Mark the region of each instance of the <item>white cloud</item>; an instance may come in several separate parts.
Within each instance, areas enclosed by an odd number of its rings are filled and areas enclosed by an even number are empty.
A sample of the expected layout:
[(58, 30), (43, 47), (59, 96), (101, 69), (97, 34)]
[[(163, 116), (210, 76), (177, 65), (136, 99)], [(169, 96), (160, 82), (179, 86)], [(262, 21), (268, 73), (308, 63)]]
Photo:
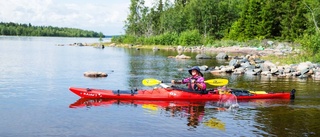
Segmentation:
[(48, 26), (69, 27), (95, 31), (102, 32), (107, 35), (124, 34), (123, 25), (124, 27), (124, 22), (129, 12), (130, 0), (64, 0), (0, 0), (0, 21), (3, 22), (28, 23), (38, 26)]

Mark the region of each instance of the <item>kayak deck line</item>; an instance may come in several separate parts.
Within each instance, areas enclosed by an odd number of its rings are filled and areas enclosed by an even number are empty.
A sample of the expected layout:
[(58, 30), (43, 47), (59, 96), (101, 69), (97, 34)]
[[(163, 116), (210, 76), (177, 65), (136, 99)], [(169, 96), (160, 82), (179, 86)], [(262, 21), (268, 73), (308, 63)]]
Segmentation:
[(136, 89), (128, 90), (110, 90), (104, 89), (84, 88), (70, 87), (69, 90), (82, 98), (94, 98), (117, 99), (128, 99), (151, 100), (219, 100), (221, 95), (235, 95), (239, 99), (272, 99), (276, 98), (281, 99), (294, 99), (296, 90), (292, 88), (291, 92), (268, 92), (261, 94), (254, 94), (247, 90), (236, 89), (232, 89), (229, 93), (224, 94), (220, 94), (216, 90), (212, 89), (201, 92), (197, 92), (185, 89), (171, 88), (157, 88), (146, 90), (140, 90)]

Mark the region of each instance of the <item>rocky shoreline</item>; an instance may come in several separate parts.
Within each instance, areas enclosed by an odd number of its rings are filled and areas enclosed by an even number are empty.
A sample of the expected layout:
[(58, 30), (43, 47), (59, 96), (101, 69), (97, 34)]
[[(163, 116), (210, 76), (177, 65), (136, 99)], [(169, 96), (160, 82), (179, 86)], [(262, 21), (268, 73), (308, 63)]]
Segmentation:
[(313, 63), (309, 62), (303, 62), (298, 64), (282, 65), (277, 65), (269, 61), (261, 60), (257, 55), (253, 55), (247, 54), (246, 56), (242, 57), (233, 58), (230, 60), (228, 65), (224, 66), (209, 67), (205, 70), (203, 71), (208, 71), (214, 75), (222, 75), (226, 73), (239, 74), (254, 75), (258, 75), (270, 77), (287, 78), (309, 78), (309, 77), (320, 80), (320, 65), (318, 64)]
[[(215, 75), (235, 74), (239, 75), (243, 74), (248, 75), (257, 75), (269, 77), (288, 78), (312, 78), (320, 80), (320, 64), (307, 61), (308, 62), (302, 62), (298, 64), (294, 64), (280, 65), (278, 62), (274, 63), (270, 61), (261, 59), (262, 56), (266, 56), (273, 55), (279, 57), (288, 56), (301, 53), (301, 51), (297, 49), (294, 49), (292, 44), (288, 43), (276, 43), (272, 41), (266, 41), (264, 45), (267, 48), (259, 47), (260, 48), (245, 46), (246, 47), (239, 46), (217, 47), (194, 46), (190, 47), (176, 46), (145, 46), (128, 44), (118, 45), (114, 43), (106, 43), (105, 46), (116, 47), (134, 48), (137, 50), (144, 48), (152, 49), (153, 51), (164, 50), (173, 50), (178, 52), (178, 55), (174, 56), (168, 56), (168, 58), (185, 59), (191, 59), (191, 57), (183, 54), (185, 52), (198, 52), (196, 59), (216, 59), (229, 61), (228, 65), (220, 66), (211, 66), (203, 65), (199, 67), (203, 70), (201, 71), (209, 72)], [(207, 53), (215, 53), (218, 55), (216, 57), (212, 57), (207, 55)]]
[[(297, 49), (293, 49), (289, 43), (276, 43), (268, 41), (267, 44), (269, 44), (268, 48), (244, 47), (239, 46), (221, 47), (216, 48), (212, 47), (197, 46), (191, 47), (184, 47), (180, 46), (174, 47), (169, 46), (161, 49), (155, 46), (152, 48), (154, 51), (159, 50), (176, 50), (179, 54), (175, 56), (169, 56), (169, 58), (184, 59), (190, 59), (192, 58), (183, 54), (185, 52), (198, 52), (196, 59), (211, 59), (215, 57), (208, 56), (206, 53), (217, 53), (216, 59), (224, 59), (229, 62), (228, 65), (220, 66), (209, 66), (205, 65), (199, 66), (203, 71), (209, 72), (215, 75), (235, 74), (238, 75), (244, 74), (245, 75), (257, 75), (269, 77), (286, 78), (311, 78), (315, 79), (320, 80), (320, 64), (307, 61), (296, 64), (279, 65), (279, 62), (274, 63), (270, 61), (261, 59), (262, 56), (266, 56), (273, 55), (278, 57), (289, 56), (295, 54), (299, 54), (301, 51)], [(142, 46), (127, 45), (128, 48), (136, 48), (138, 51)], [(117, 46), (114, 44), (110, 44), (110, 46)], [(238, 56), (230, 56), (235, 54)]]

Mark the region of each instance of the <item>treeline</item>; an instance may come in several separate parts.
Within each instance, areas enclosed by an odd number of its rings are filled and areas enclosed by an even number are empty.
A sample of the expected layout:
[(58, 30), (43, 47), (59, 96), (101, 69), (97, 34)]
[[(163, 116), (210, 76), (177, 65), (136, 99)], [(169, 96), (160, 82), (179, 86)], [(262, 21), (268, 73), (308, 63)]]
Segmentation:
[(119, 37), (115, 37), (111, 40), (115, 42), (154, 45), (207, 45), (211, 46), (221, 40), (229, 41), (246, 42), (252, 40), (258, 40), (269, 39), (294, 42), (297, 41), (304, 44), (304, 48), (312, 52), (313, 55), (318, 54), (320, 47), (319, 37), (320, 5), (320, 1), (316, 0), (174, 0), (173, 4), (170, 0), (159, 0), (150, 7), (146, 7), (143, 0), (131, 0), (130, 12), (125, 22), (125, 35)]
[(29, 23), (30, 24), (26, 24), (12, 23), (13, 22), (8, 23), (0, 22), (0, 35), (17, 36), (47, 36), (66, 37), (104, 37), (104, 34), (100, 32), (101, 33), (99, 33), (92, 31), (84, 30), (73, 28), (65, 28), (67, 27), (62, 28), (49, 26), (33, 26)]

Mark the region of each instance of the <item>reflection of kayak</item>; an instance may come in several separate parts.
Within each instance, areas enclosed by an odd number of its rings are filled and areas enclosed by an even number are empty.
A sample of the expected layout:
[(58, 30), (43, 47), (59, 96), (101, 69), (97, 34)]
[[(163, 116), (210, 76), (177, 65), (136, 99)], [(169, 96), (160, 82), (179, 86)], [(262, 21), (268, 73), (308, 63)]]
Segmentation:
[(225, 130), (225, 123), (211, 116), (209, 120), (208, 121), (204, 121), (202, 120), (207, 120), (207, 118), (203, 119), (205, 116), (205, 105), (208, 103), (214, 103), (210, 101), (158, 101), (152, 100), (154, 101), (148, 100), (127, 100), (105, 99), (96, 99), (80, 98), (80, 99), (73, 103), (68, 107), (72, 108), (95, 107), (100, 106), (105, 107), (113, 105), (130, 105), (135, 107), (140, 106), (144, 109), (149, 110), (149, 112), (158, 112), (165, 111), (170, 113), (160, 113), (161, 115), (164, 114), (164, 115), (168, 114), (169, 117), (179, 117), (179, 120), (181, 117), (185, 117), (188, 121), (187, 125), (195, 128), (196, 127), (201, 123), (211, 128), (215, 128), (221, 130)]
[(80, 98), (80, 99), (73, 103), (68, 107), (73, 108), (91, 107), (100, 106), (109, 106), (115, 104), (119, 104), (117, 105), (124, 104), (129, 104), (140, 105), (144, 108), (151, 109), (151, 110), (156, 108), (153, 107), (159, 107), (163, 108), (170, 107), (174, 107), (193, 106), (204, 106), (206, 102), (207, 101), (161, 101), (143, 100), (127, 100), (105, 99), (96, 99)]
[(215, 118), (212, 118), (207, 121), (203, 122), (205, 126), (212, 127), (210, 128), (215, 128), (221, 130), (223, 130), (224, 132), (225, 128), (225, 123), (224, 123), (221, 121)]
[(78, 100), (72, 104), (69, 105), (69, 108), (78, 108), (87, 107), (102, 106), (109, 106), (116, 103), (118, 101), (116, 100), (110, 100), (94, 99), (88, 99), (82, 98)]
[[(147, 90), (111, 90), (101, 89), (83, 88), (72, 87), (68, 88), (74, 93), (82, 98), (94, 98), (117, 99), (124, 99), (147, 100), (203, 100), (201, 101), (210, 100), (219, 100), (221, 95), (216, 92), (209, 92), (205, 94), (195, 93), (196, 92), (186, 90), (169, 88), (158, 88)], [(233, 94), (237, 95), (237, 99), (294, 99), (295, 93), (294, 89), (290, 92), (271, 93), (261, 94), (248, 93), (241, 90), (233, 90)], [(229, 96), (227, 95), (233, 96), (232, 94), (223, 94)]]

